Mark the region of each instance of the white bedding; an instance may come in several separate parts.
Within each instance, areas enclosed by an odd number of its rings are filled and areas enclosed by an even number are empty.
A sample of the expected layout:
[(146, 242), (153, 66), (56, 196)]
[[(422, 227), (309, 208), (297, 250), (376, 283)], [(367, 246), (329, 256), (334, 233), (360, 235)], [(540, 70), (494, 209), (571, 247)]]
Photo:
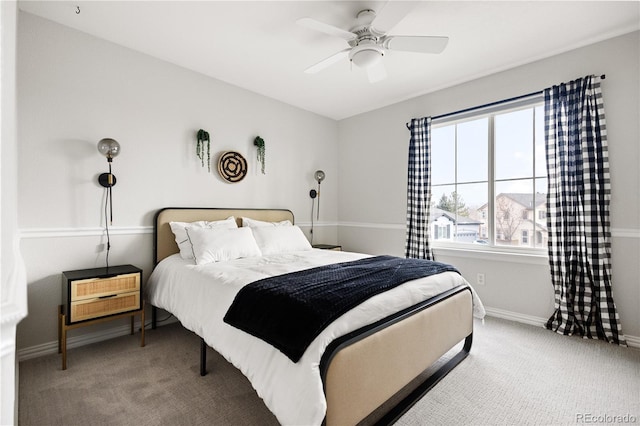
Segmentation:
[[(186, 328), (203, 337), (206, 342), (235, 366), (249, 379), (257, 393), (283, 425), (320, 425), (325, 415), (326, 405), (319, 369), (320, 359), (327, 346), (336, 338), (461, 284), (469, 284), (459, 274), (448, 272), (410, 282), (373, 297), (334, 321), (314, 340), (298, 363), (294, 363), (282, 353), (265, 342), (223, 322), (223, 318), (239, 289), (249, 283), (263, 278), (332, 263), (354, 260), (368, 256), (355, 253), (315, 249), (314, 250), (213, 263), (197, 266), (193, 260), (184, 260), (176, 253), (158, 264), (149, 279), (145, 290), (148, 301), (153, 305), (173, 313)], [(474, 291), (474, 317), (484, 317), (484, 309)]]

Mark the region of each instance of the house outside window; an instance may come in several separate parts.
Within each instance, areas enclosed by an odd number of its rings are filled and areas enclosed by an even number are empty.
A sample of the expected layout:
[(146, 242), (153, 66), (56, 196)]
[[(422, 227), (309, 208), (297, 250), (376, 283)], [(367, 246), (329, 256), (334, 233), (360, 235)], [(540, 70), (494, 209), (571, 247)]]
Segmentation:
[(473, 242), (479, 238), (479, 222), (465, 217), (456, 216), (454, 213), (436, 208), (432, 208), (431, 215), (431, 237), (435, 240), (460, 241)]
[[(546, 199), (545, 194), (502, 193), (495, 196), (497, 209), (496, 218), (496, 240), (499, 245), (509, 244), (511, 246), (526, 246), (536, 248), (545, 248), (548, 236), (546, 225), (546, 216), (541, 220), (531, 221), (528, 217), (536, 217), (531, 212), (546, 206)], [(530, 235), (534, 235), (534, 232), (541, 236), (535, 240), (535, 244), (531, 244)], [(481, 207), (482, 210), (488, 210), (488, 204)]]
[(430, 237), (438, 243), (459, 244), (476, 244), (475, 248), (482, 249), (486, 247), (503, 249), (507, 251), (529, 249), (545, 250), (547, 241), (546, 216), (546, 162), (544, 140), (544, 113), (542, 99), (537, 98), (521, 101), (516, 105), (495, 107), (491, 110), (450, 119), (434, 120), (432, 124), (431, 155), (432, 200), (430, 224), (446, 217), (452, 230), (445, 240), (432, 225)]

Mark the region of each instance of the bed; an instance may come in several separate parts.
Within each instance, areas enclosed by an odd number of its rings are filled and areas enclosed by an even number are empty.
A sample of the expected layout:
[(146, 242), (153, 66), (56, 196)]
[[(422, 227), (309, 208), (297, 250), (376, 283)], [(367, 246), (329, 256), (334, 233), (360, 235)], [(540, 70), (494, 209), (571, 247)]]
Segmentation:
[[(172, 208), (163, 208), (155, 214), (154, 241), (154, 260), (156, 265), (144, 291), (152, 308), (152, 321), (155, 328), (157, 307), (170, 312), (187, 328), (201, 337), (200, 368), (203, 375), (206, 371), (206, 347), (210, 346), (243, 372), (266, 405), (282, 424), (311, 424), (344, 425), (357, 424), (382, 406), (392, 405), (378, 420), (383, 424), (393, 423), (450, 371), (466, 357), (471, 348), (473, 332), (473, 316), (484, 316), (482, 305), (468, 283), (456, 272), (444, 272), (428, 278), (411, 281), (373, 297), (336, 319), (315, 338), (299, 361), (295, 363), (264, 341), (223, 322), (222, 318), (240, 289), (248, 283), (268, 275), (276, 275), (327, 264), (356, 261), (368, 255), (311, 248), (303, 252), (279, 253), (200, 265), (181, 257), (170, 222), (223, 221), (231, 217), (241, 227), (243, 218), (275, 223), (294, 220), (292, 211), (279, 209)], [(437, 371), (415, 385), (416, 379), (439, 360)], [(411, 381), (413, 390), (407, 392), (406, 387)], [(227, 278), (231, 270), (234, 278)], [(447, 361), (440, 360), (447, 353)], [(399, 391), (406, 393), (398, 398)]]

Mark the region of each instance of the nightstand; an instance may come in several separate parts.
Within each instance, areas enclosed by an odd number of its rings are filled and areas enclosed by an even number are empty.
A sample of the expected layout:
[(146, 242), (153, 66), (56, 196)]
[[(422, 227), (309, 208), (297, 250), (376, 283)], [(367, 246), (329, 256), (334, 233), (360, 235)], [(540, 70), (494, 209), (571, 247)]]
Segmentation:
[(131, 334), (134, 334), (134, 317), (140, 314), (141, 324), (141, 346), (145, 346), (144, 337), (144, 304), (142, 290), (142, 270), (132, 265), (121, 265), (109, 267), (69, 271), (62, 272), (62, 298), (63, 304), (59, 306), (58, 319), (58, 352), (62, 354), (62, 370), (66, 370), (67, 331), (73, 329), (125, 317), (131, 317)]
[(311, 246), (314, 248), (323, 249), (327, 250), (342, 251), (342, 246), (338, 245), (326, 244), (315, 244)]

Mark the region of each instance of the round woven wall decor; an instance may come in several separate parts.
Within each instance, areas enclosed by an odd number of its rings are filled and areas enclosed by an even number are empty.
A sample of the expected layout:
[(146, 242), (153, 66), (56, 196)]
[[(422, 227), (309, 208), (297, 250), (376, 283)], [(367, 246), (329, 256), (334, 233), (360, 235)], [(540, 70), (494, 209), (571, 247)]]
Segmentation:
[(241, 181), (247, 175), (247, 161), (242, 155), (234, 151), (228, 151), (221, 154), (218, 163), (218, 171), (222, 178), (228, 182), (234, 183)]

